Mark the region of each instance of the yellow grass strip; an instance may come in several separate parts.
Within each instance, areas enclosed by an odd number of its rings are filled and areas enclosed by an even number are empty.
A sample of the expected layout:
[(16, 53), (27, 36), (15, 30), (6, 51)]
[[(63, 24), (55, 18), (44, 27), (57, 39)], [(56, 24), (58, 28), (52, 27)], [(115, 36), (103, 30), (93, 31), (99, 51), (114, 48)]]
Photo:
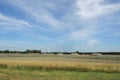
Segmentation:
[(98, 72), (120, 72), (120, 64), (116, 63), (105, 63), (91, 62), (93, 63), (85, 62), (71, 62), (55, 61), (32, 61), (16, 60), (0, 60), (0, 68), (4, 68), (17, 69), (21, 69), (36, 70), (34, 69), (39, 70), (43, 69), (48, 70), (58, 70), (73, 71), (90, 71), (95, 72), (93, 71)]

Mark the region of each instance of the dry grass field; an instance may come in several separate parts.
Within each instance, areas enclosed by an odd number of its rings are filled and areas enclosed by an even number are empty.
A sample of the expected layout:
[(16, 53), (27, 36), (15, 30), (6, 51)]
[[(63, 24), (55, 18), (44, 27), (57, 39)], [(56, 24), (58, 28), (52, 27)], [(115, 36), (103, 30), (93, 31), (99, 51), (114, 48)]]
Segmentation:
[[(91, 78), (95, 78), (95, 76), (92, 76), (94, 75), (98, 76), (103, 75), (101, 80), (119, 80), (120, 78), (120, 56), (100, 56), (94, 56), (86, 55), (82, 56), (78, 55), (49, 55), (31, 54), (22, 55), (20, 54), (0, 54), (0, 80), (14, 80), (11, 77), (6, 79), (4, 79), (8, 76), (9, 77), (7, 74), (2, 74), (2, 72), (5, 72), (9, 74), (9, 75), (14, 74), (14, 70), (15, 72), (17, 71), (18, 76), (19, 74), (18, 78), (23, 75), (20, 75), (24, 72), (30, 71), (31, 72), (27, 74), (29, 75), (32, 75), (32, 72), (38, 73), (36, 75), (41, 75), (43, 72), (44, 74), (44, 76), (48, 76), (49, 79), (46, 79), (42, 78), (39, 76), (39, 78), (33, 79), (32, 78), (28, 80), (40, 80), (38, 79), (40, 78), (43, 80), (80, 80), (83, 76), (86, 77), (84, 76), (86, 75), (81, 76), (81, 75), (87, 73), (85, 74), (94, 74), (92, 75), (91, 75)], [(50, 76), (49, 74), (53, 74), (56, 70), (57, 73), (55, 74), (59, 77), (63, 79), (60, 79), (54, 76)], [(63, 71), (65, 75), (68, 74), (70, 75), (67, 75), (67, 78), (63, 75)], [(24, 79), (19, 79), (21, 80), (27, 80), (25, 77)], [(97, 77), (96, 79), (92, 79), (93, 80), (98, 80)], [(110, 77), (105, 76), (105, 75), (109, 75)], [(97, 74), (95, 73), (101, 74), (99, 75), (95, 75)], [(84, 77), (82, 80), (86, 80)], [(73, 78), (76, 76), (77, 76), (77, 78)], [(51, 77), (55, 77), (55, 79), (53, 78)], [(72, 77), (71, 79), (68, 78)], [(89, 80), (91, 80), (91, 79), (86, 79)], [(78, 77), (82, 76), (81, 77), (81, 78)], [(115, 77), (118, 76), (117, 78)], [(26, 73), (25, 75), (27, 75)], [(35, 74), (33, 75), (35, 76)], [(4, 77), (5, 75), (6, 77)], [(32, 76), (28, 76), (30, 77)], [(73, 76), (72, 75), (73, 73)], [(87, 77), (87, 75), (86, 76)]]

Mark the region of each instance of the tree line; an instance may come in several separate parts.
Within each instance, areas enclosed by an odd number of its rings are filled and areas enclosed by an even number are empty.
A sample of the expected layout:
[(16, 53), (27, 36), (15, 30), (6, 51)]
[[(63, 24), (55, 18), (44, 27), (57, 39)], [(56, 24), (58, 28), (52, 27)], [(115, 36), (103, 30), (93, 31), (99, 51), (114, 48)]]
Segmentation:
[(24, 51), (19, 51), (13, 50), (15, 51), (11, 50), (0, 50), (0, 53), (19, 53), (23, 54), (36, 53), (40, 53), (41, 55), (42, 51), (40, 50), (32, 50), (28, 49)]
[(120, 52), (78, 52), (80, 51), (72, 52), (43, 52), (40, 50), (32, 50), (28, 49), (24, 51), (19, 51), (13, 50), (15, 51), (9, 50), (0, 50), (0, 53), (9, 53), (7, 54), (14, 53), (26, 54), (35, 53), (43, 54), (43, 53), (56, 55), (58, 54), (62, 54), (61, 53), (65, 55), (70, 55), (76, 53), (79, 55), (90, 55), (95, 54), (108, 55), (120, 55)]

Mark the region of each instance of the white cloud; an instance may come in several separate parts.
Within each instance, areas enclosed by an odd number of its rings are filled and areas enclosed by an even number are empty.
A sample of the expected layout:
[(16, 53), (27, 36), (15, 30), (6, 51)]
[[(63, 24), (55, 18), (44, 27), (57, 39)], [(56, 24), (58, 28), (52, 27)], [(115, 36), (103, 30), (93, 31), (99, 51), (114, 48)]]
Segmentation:
[[(50, 10), (55, 11), (57, 11), (58, 7), (58, 5), (52, 1), (51, 3), (50, 1), (36, 0), (32, 1), (28, 0), (10, 0), (12, 1), (7, 0), (8, 2), (16, 6), (17, 6), (25, 12), (30, 15), (32, 19), (39, 23), (45, 24), (46, 25), (47, 24), (50, 28), (48, 29), (57, 29), (55, 28), (60, 29), (61, 27), (64, 28), (63, 26), (66, 26), (66, 24), (60, 20), (56, 18), (55, 18), (53, 14)], [(61, 6), (62, 8), (62, 5)]]
[[(77, 41), (84, 40), (90, 38), (98, 33), (99, 33), (98, 30), (99, 29), (97, 25), (96, 27), (97, 21), (92, 21), (94, 20), (90, 21), (80, 21), (84, 23), (81, 27), (80, 25), (77, 30), (70, 31), (72, 32), (69, 34), (70, 39), (73, 40)], [(82, 28), (79, 28), (80, 27)]]
[(8, 17), (2, 14), (0, 14), (0, 20), (6, 22), (12, 23), (16, 23), (20, 24), (18, 23), (26, 25), (31, 25), (27, 22), (22, 20), (20, 20), (13, 18)]
[(0, 40), (0, 49), (3, 50), (25, 50), (31, 48), (31, 49), (35, 48), (31, 46), (32, 44), (31, 43), (27, 41), (28, 42), (24, 41), (17, 41), (11, 40), (13, 41), (5, 40)]
[(69, 36), (72, 40), (76, 40), (77, 41), (82, 40), (89, 37), (94, 34), (95, 34), (95, 31), (94, 31), (90, 29), (85, 29), (81, 30), (73, 31)]
[[(44, 14), (42, 15), (33, 15), (37, 18), (40, 18), (38, 19), (41, 23), (42, 22), (45, 23), (54, 29), (60, 29), (62, 27), (63, 29), (63, 26), (67, 25), (65, 23), (58, 20), (54, 18), (48, 14)], [(41, 20), (42, 20), (43, 21), (41, 21)]]
[(101, 43), (97, 40), (93, 39), (89, 40), (88, 39), (87, 45), (90, 46), (95, 46)]
[[(56, 16), (58, 17), (61, 15), (57, 14), (55, 15), (54, 12), (60, 12), (60, 14), (62, 13), (68, 9), (68, 6), (64, 5), (64, 1), (70, 1), (68, 0), (62, 0), (57, 3), (53, 1), (47, 0), (33, 0), (35, 1), (29, 0), (6, 0), (10, 3), (18, 7), (32, 18), (35, 22), (39, 23), (35, 28), (39, 29), (38, 26), (41, 29), (46, 31), (51, 30), (52, 33), (55, 34), (56, 34), (57, 30), (59, 32), (63, 30), (63, 32), (68, 38), (67, 39), (71, 39), (76, 41), (79, 40), (83, 39), (84, 41), (87, 38), (91, 38), (93, 36), (98, 33), (101, 26), (99, 23), (98, 17), (102, 17), (103, 15), (107, 15), (112, 13), (118, 10), (120, 10), (119, 3), (110, 4), (106, 4), (106, 1), (104, 0), (73, 0), (75, 1), (71, 4), (77, 3), (74, 5), (70, 5), (72, 6), (70, 10), (67, 11), (69, 12), (64, 14), (66, 15), (61, 19), (54, 17)], [(65, 8), (65, 7), (67, 8), (63, 10), (63, 12), (61, 8)], [(41, 34), (36, 34), (36, 36), (39, 36)], [(65, 29), (66, 32), (65, 33), (63, 29)], [(46, 36), (46, 34), (43, 34), (43, 36)], [(64, 36), (62, 33), (60, 36)], [(66, 39), (66, 37), (64, 38)], [(77, 15), (74, 15), (75, 14)]]
[(120, 4), (115, 3), (117, 4), (108, 4), (104, 3), (107, 1), (105, 0), (77, 0), (76, 4), (77, 8), (76, 15), (77, 15), (84, 19), (90, 19), (102, 16), (103, 15), (111, 13), (117, 10), (120, 10), (120, 5), (119, 7)]
[[(107, 18), (111, 20), (113, 24), (112, 24), (113, 26), (115, 22), (116, 24), (115, 20), (114, 22), (112, 17), (111, 19), (107, 17), (108, 15), (118, 11), (119, 9), (120, 11), (120, 3), (107, 4), (105, 0), (77, 0), (76, 3), (76, 12), (73, 14), (75, 14), (75, 18), (80, 22), (75, 23), (78, 24), (79, 24), (76, 30), (71, 31), (69, 35), (69, 37), (73, 40), (78, 40), (76, 41), (88, 39), (93, 37), (95, 35), (101, 32), (103, 32), (103, 30), (107, 28), (108, 29), (111, 27), (107, 26), (102, 27), (104, 26), (102, 25), (109, 24), (110, 24), (110, 20), (109, 22), (105, 21), (101, 21), (100, 18), (101, 17), (105, 16), (104, 17), (105, 19)], [(79, 25), (82, 24), (84, 25)], [(77, 15), (77, 19), (76, 17)], [(109, 17), (111, 17), (110, 15)], [(74, 18), (73, 16), (72, 18)]]
[(30, 28), (31, 26), (29, 23), (23, 20), (21, 20), (11, 17), (6, 16), (0, 13), (0, 27), (1, 25), (0, 29), (4, 31), (5, 30), (22, 30)]

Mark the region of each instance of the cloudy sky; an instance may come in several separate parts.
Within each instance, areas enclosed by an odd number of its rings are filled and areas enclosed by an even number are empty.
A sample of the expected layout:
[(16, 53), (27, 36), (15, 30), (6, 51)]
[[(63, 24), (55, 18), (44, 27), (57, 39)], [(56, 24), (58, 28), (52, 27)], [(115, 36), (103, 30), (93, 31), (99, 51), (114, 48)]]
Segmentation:
[(120, 0), (0, 0), (0, 50), (6, 50), (4, 49), (15, 50), (38, 49), (40, 49), (44, 51), (78, 51), (76, 50), (83, 51), (120, 51)]

